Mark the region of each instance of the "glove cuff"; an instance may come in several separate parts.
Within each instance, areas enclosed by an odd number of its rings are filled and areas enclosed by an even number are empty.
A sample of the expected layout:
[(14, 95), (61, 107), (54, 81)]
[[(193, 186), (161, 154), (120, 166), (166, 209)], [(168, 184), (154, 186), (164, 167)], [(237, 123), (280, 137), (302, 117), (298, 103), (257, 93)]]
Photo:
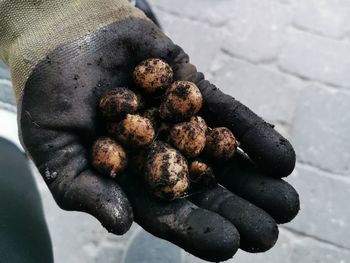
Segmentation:
[[(18, 102), (23, 92), (24, 86), (32, 71), (40, 61), (47, 57), (49, 53), (58, 47), (71, 41), (81, 39), (85, 41), (94, 35), (92, 33), (109, 24), (131, 18), (142, 18), (147, 19), (145, 15), (139, 10), (131, 6), (127, 0), (32, 0), (28, 1), (10, 0), (0, 0), (0, 57), (10, 68), (14, 91)], [(80, 48), (84, 49), (84, 45)]]

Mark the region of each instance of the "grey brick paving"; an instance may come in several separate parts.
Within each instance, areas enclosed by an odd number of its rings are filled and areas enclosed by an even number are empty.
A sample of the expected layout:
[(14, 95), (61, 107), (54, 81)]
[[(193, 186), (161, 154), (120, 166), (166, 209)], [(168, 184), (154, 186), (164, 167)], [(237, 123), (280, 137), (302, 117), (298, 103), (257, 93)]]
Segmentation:
[(298, 154), (298, 160), (324, 169), (333, 172), (341, 173), (350, 177), (350, 93), (331, 89), (315, 85), (312, 85), (305, 88), (299, 99), (295, 120), (292, 129), (292, 134), (291, 138)]
[[(226, 93), (230, 94), (248, 106), (258, 114), (267, 120), (276, 123), (281, 123), (287, 125), (292, 123), (294, 115), (294, 111), (304, 84), (298, 79), (282, 74), (275, 70), (259, 66), (234, 58), (224, 56), (215, 63), (213, 82)], [(259, 95), (256, 96), (257, 91)]]
[[(169, 15), (163, 11), (158, 11), (160, 21), (165, 30), (170, 32), (173, 41), (181, 46), (191, 57), (191, 62), (197, 66), (198, 70), (206, 74), (210, 74), (211, 63), (216, 57), (220, 53), (221, 43), (219, 40), (222, 33), (215, 28), (197, 21), (190, 22), (176, 15)], [(196, 38), (189, 37), (196, 31)], [(202, 43), (206, 43), (205, 48)]]
[[(178, 1), (164, 0), (157, 1), (151, 0), (152, 6), (159, 10), (162, 10), (177, 16), (183, 18), (196, 21), (200, 21), (213, 26), (219, 27), (226, 23), (231, 17), (233, 11), (235, 7), (235, 1), (227, 0), (216, 0), (215, 4), (214, 6), (212, 0), (201, 0), (201, 8), (198, 4), (198, 0), (176, 0)], [(159, 15), (160, 19), (163, 17)]]
[[(230, 262), (245, 263), (251, 262), (292, 263), (296, 262), (315, 263), (350, 263), (350, 210), (348, 204), (350, 192), (350, 57), (350, 2), (346, 0), (214, 0), (150, 0), (165, 30), (174, 41), (183, 47), (199, 70), (204, 72), (209, 80), (250, 107), (267, 120), (277, 124), (276, 128), (291, 140), (297, 151), (298, 163), (296, 171), (287, 180), (295, 186), (301, 197), (301, 211), (295, 221), (282, 227), (279, 240), (275, 248), (266, 253), (254, 255), (240, 251)], [(172, 259), (181, 259), (183, 263), (197, 263), (202, 261), (182, 251), (180, 257), (178, 249), (145, 233), (136, 223), (126, 235), (120, 237), (108, 234), (94, 218), (83, 213), (65, 212), (58, 208), (43, 182), (36, 173), (54, 246), (56, 262), (78, 263), (141, 262), (145, 257), (150, 263), (157, 262), (173, 254)], [(0, 62), (0, 100), (11, 97), (10, 101), (14, 103), (9, 83), (10, 76), (6, 67)]]
[(280, 58), (280, 65), (282, 69), (288, 72), (294, 73), (303, 77), (309, 79), (347, 88), (350, 88), (350, 51), (350, 44), (345, 41), (339, 41), (315, 35), (308, 32), (293, 29), (289, 29), (286, 39)]
[(124, 263), (150, 263), (148, 262), (157, 263), (182, 263), (182, 253), (181, 249), (164, 240), (159, 239), (144, 231), (141, 231), (133, 240), (129, 246), (124, 259)]
[(233, 54), (244, 57), (255, 62), (273, 60), (278, 56), (280, 48), (283, 42), (283, 37), (286, 27), (290, 24), (291, 18), (291, 10), (286, 6), (276, 1), (266, 0), (239, 0), (237, 1), (233, 1), (233, 11), (231, 14), (229, 22), (226, 27), (222, 28), (224, 33), (223, 38), (224, 49)]
[(296, 26), (304, 29), (309, 30), (327, 37), (336, 38), (342, 38), (346, 37), (350, 30), (350, 2), (347, 0), (338, 0), (334, 1), (324, 0), (310, 0), (306, 1), (302, 0), (293, 0), (293, 6), (295, 9), (295, 16), (293, 21)]
[(348, 200), (350, 192), (350, 182), (349, 178), (333, 177), (327, 173), (308, 166), (299, 165), (296, 170), (293, 176), (289, 178), (289, 182), (301, 193), (300, 197), (301, 201), (301, 211), (297, 218), (291, 223), (285, 226), (291, 228), (297, 231), (334, 244), (346, 248), (350, 251), (350, 241), (348, 233), (350, 233), (350, 223), (349, 219), (350, 213), (350, 207), (345, 200)]
[[(321, 244), (313, 239), (296, 235), (289, 231), (284, 229), (280, 229), (279, 240), (273, 249), (267, 252), (258, 254), (251, 254), (241, 251), (238, 252), (234, 258), (225, 262), (230, 263), (250, 263), (254, 262), (271, 263), (294, 263), (298, 262), (307, 263), (350, 263), (350, 251), (341, 249), (327, 244)], [(185, 263), (203, 263), (204, 261), (189, 255), (187, 255)]]
[(117, 247), (114, 243), (108, 242), (103, 242), (99, 247), (97, 252), (95, 256), (94, 255), (95, 263), (102, 263), (100, 262), (107, 263), (111, 263), (122, 262), (123, 258), (122, 258), (124, 250), (125, 249)]

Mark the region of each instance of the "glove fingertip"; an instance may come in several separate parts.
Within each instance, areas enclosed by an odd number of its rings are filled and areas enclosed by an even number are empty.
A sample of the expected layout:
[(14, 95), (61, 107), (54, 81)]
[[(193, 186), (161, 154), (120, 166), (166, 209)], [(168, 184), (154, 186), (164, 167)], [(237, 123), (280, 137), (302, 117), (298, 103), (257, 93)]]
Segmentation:
[(296, 154), (290, 142), (283, 137), (276, 131), (266, 123), (264, 122), (249, 130), (241, 139), (242, 146), (252, 159), (264, 170), (271, 176), (279, 178), (288, 176), (292, 173), (295, 167), (296, 159)]
[[(192, 226), (193, 238), (188, 239), (194, 241), (197, 239), (198, 243), (194, 242), (191, 249), (191, 253), (198, 256), (206, 260), (215, 262), (228, 260), (234, 256), (240, 246), (240, 236), (236, 228), (229, 221), (217, 214), (205, 210), (200, 209), (193, 211), (187, 223)], [(207, 227), (212, 226), (214, 227)]]
[(295, 189), (289, 184), (285, 182), (283, 186), (283, 190), (284, 194), (285, 195), (281, 196), (282, 200), (280, 200), (280, 209), (277, 209), (276, 215), (274, 216), (276, 221), (278, 224), (282, 224), (287, 223), (291, 221), (296, 217), (300, 210), (300, 202), (299, 195)]
[(130, 228), (132, 226), (133, 220), (133, 213), (131, 208), (129, 204), (124, 204), (124, 207), (118, 207), (118, 208), (113, 205), (105, 204), (105, 211), (107, 211), (107, 213), (103, 213), (94, 216), (100, 221), (102, 225), (107, 231), (116, 235), (122, 235), (126, 233)]
[(52, 191), (53, 191), (57, 204), (63, 209), (70, 211), (78, 211), (87, 213), (96, 218), (107, 231), (117, 235), (121, 235), (127, 232), (130, 228), (133, 222), (133, 210), (126, 196), (118, 184), (112, 179), (98, 175), (90, 170), (86, 170), (72, 180), (59, 180), (50, 186)]
[(112, 180), (101, 178), (95, 179), (101, 183), (95, 185), (96, 187), (100, 186), (100, 189), (95, 189), (96, 193), (90, 195), (91, 199), (89, 203), (88, 202), (87, 212), (94, 216), (100, 221), (102, 225), (107, 231), (117, 235), (122, 235), (126, 233), (130, 228), (133, 222), (133, 211), (131, 206), (127, 198), (121, 188)]

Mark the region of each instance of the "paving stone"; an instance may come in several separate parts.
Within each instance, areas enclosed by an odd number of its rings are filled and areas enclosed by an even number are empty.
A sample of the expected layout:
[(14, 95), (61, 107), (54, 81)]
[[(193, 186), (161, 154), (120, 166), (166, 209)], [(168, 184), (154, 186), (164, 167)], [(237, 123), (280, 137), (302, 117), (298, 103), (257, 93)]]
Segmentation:
[(219, 29), (213, 28), (197, 21), (188, 21), (173, 15), (163, 12), (157, 12), (158, 16), (163, 27), (169, 37), (177, 44), (183, 48), (190, 57), (191, 63), (195, 64), (198, 70), (208, 75), (211, 63), (220, 52), (220, 45), (222, 44), (220, 40), (221, 33)]
[(350, 106), (350, 96), (349, 92), (344, 92), (315, 85), (305, 87), (300, 98), (299, 104), (296, 111), (294, 123), (291, 132), (291, 140), (296, 150), (298, 159), (304, 163), (308, 163), (326, 170), (350, 176)]
[(149, 0), (149, 3), (157, 10), (162, 10), (175, 15), (182, 19), (187, 18), (194, 20), (200, 21), (214, 26), (219, 26), (224, 24), (228, 20), (232, 17), (233, 11), (235, 7), (233, 4), (234, 1), (228, 0), (215, 0), (214, 4), (212, 0), (201, 0), (200, 2), (197, 0), (179, 0), (175, 1), (167, 0)]
[(212, 82), (225, 92), (231, 95), (249, 107), (259, 115), (268, 121), (275, 123), (275, 122), (290, 125), (294, 115), (295, 109), (303, 84), (295, 78), (290, 77), (275, 70), (269, 69), (239, 60), (232, 58), (224, 57), (215, 62), (215, 73)]
[(123, 263), (160, 263), (165, 263), (163, 262), (172, 263), (182, 263), (182, 253), (181, 249), (170, 243), (164, 240), (157, 238), (153, 236), (147, 232), (142, 230), (135, 236), (126, 253)]
[(289, 4), (292, 3), (290, 2), (295, 0), (293, 0), (274, 0), (284, 4)]
[(285, 43), (282, 50), (279, 63), (282, 69), (309, 79), (327, 83), (337, 86), (346, 87), (350, 89), (350, 45), (349, 43), (317, 36), (309, 33), (293, 29), (290, 29), (287, 35)]
[(331, 1), (327, 0), (294, 0), (293, 5), (295, 9), (294, 24), (299, 27), (319, 33), (326, 36), (338, 38), (344, 37), (350, 30), (350, 2), (347, 0), (335, 0)]
[(75, 212), (69, 212), (61, 210), (47, 194), (43, 199), (45, 210), (46, 220), (47, 220), (52, 241), (55, 259), (55, 262), (69, 262), (76, 263), (85, 262), (92, 263), (94, 262), (94, 258), (97, 252), (96, 244), (101, 240), (105, 239), (108, 234), (97, 221), (96, 219), (86, 214)]
[[(188, 41), (195, 39), (194, 34), (186, 34), (186, 27), (193, 22), (184, 20), (183, 17), (189, 17), (193, 20), (198, 21), (212, 21), (208, 24), (222, 24), (222, 31), (217, 39), (216, 34), (204, 33), (206, 39), (212, 38), (216, 40), (217, 44), (221, 44), (221, 47), (236, 55), (245, 57), (253, 61), (270, 60), (277, 57), (286, 26), (291, 23), (291, 9), (287, 6), (277, 1), (269, 0), (265, 1), (253, 0), (239, 0), (233, 1), (221, 0), (214, 2), (207, 0), (198, 5), (198, 1), (189, 1), (185, 0), (179, 1), (174, 1), (163, 0), (159, 1), (150, 1), (156, 8), (174, 14), (188, 25), (184, 27), (178, 26), (178, 23), (173, 23), (171, 28), (177, 28), (181, 34), (183, 40), (185, 35), (191, 37)], [(205, 44), (201, 43), (200, 47), (205, 46), (206, 51), (210, 50)], [(158, 12), (158, 16), (162, 19), (162, 13)]]
[(111, 242), (102, 242), (102, 243), (99, 247), (97, 252), (95, 256), (95, 263), (113, 263), (122, 262), (123, 252), (124, 254), (124, 249), (115, 246), (115, 244)]
[(228, 24), (224, 29), (223, 42), (225, 46), (224, 48), (231, 53), (248, 59), (254, 61), (267, 61), (275, 59), (278, 55), (282, 43), (286, 28), (291, 23), (291, 9), (284, 4), (275, 1), (267, 0), (263, 1), (257, 0), (237, 0), (232, 3), (234, 11)]
[[(264, 262), (274, 262), (293, 263), (297, 262), (314, 263), (350, 263), (350, 251), (339, 249), (335, 247), (324, 244), (310, 238), (295, 235), (283, 229), (280, 229), (279, 239), (275, 247), (266, 253), (252, 254), (247, 253), (240, 250), (234, 257), (233, 259), (226, 261), (226, 263), (241, 263)], [(202, 263), (207, 262), (186, 254), (186, 263)]]
[(127, 233), (121, 236), (114, 235), (112, 234), (108, 234), (106, 237), (108, 238), (104, 241), (110, 243), (115, 247), (119, 248), (124, 249), (124, 252), (127, 248), (127, 246), (138, 232), (140, 232), (142, 228), (138, 225), (138, 224), (134, 223), (133, 224)]
[(348, 233), (350, 233), (350, 208), (347, 203), (350, 193), (350, 182), (349, 178), (343, 179), (338, 179), (327, 173), (324, 173), (304, 165), (298, 165), (294, 174), (290, 176), (288, 180), (295, 188), (299, 192), (301, 204), (301, 211), (294, 221), (286, 225), (286, 226), (295, 230), (338, 245), (350, 249), (350, 241)]

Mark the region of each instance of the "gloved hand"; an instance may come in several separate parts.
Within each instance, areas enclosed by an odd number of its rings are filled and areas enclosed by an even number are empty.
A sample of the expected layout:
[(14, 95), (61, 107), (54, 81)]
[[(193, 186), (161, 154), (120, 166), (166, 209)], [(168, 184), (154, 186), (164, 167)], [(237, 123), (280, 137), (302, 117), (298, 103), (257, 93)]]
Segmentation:
[[(221, 261), (231, 258), (239, 247), (250, 252), (265, 252), (274, 245), (278, 236), (277, 223), (285, 223), (294, 218), (299, 209), (298, 195), (294, 189), (280, 178), (291, 173), (295, 163), (295, 155), (291, 145), (268, 124), (233, 98), (224, 94), (204, 78), (189, 61), (189, 57), (152, 23), (123, 0), (83, 1), (64, 0), (31, 1), (19, 4), (10, 0), (0, 0), (0, 31), (5, 37), (0, 46), (2, 58), (9, 63), (18, 99), (19, 128), (23, 145), (34, 161), (60, 207), (64, 209), (87, 212), (97, 218), (108, 231), (117, 234), (123, 234), (129, 229), (133, 219), (146, 230), (183, 248), (194, 255), (209, 261)], [(141, 61), (150, 57), (158, 57), (167, 61), (174, 69), (176, 79), (194, 81), (201, 90), (204, 98), (203, 115), (211, 125), (229, 127), (237, 137), (242, 147), (254, 162), (250, 161), (245, 155), (239, 154), (225, 166), (215, 171), (222, 186), (170, 203), (157, 201), (147, 193), (139, 179), (129, 172), (119, 176), (118, 181), (99, 175), (91, 168), (89, 159), (91, 145), (100, 132), (101, 124), (98, 117), (98, 102), (101, 95), (111, 88), (132, 86), (132, 70)], [(15, 15), (7, 13), (24, 6), (31, 8), (25, 19), (30, 19), (32, 14), (37, 14), (34, 26), (30, 27), (30, 21), (13, 21)], [(22, 26), (14, 26), (17, 22)]]

